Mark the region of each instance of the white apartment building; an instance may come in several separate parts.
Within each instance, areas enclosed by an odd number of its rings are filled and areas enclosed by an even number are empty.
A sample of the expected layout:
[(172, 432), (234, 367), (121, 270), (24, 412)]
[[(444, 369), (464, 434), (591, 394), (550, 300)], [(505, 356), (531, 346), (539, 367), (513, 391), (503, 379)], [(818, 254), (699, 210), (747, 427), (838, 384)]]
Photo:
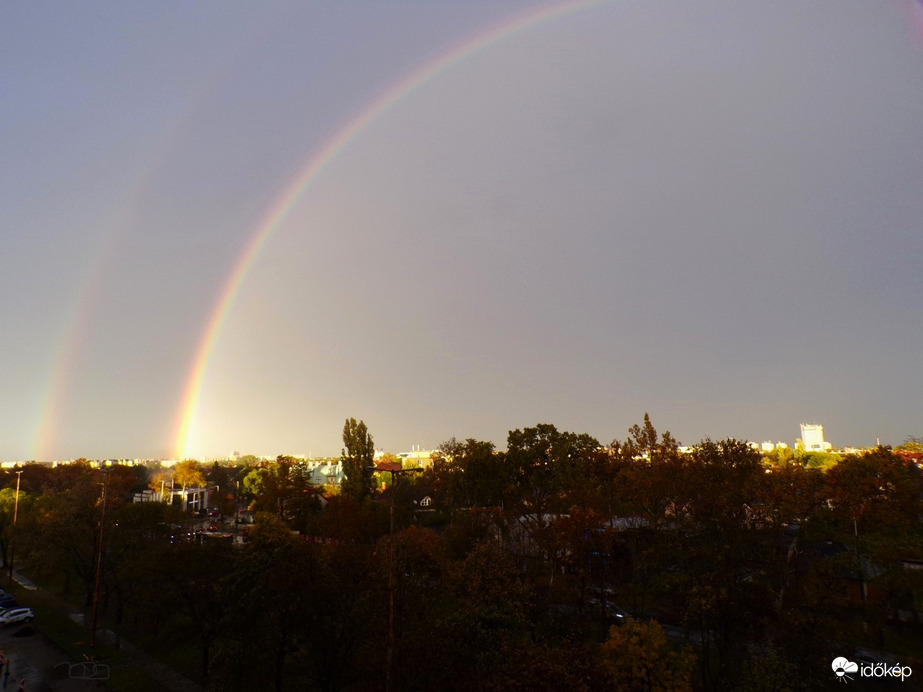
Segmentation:
[(824, 433), (822, 425), (814, 424), (807, 424), (801, 423), (801, 440), (804, 447), (805, 451), (828, 451), (832, 449), (832, 444), (824, 440)]

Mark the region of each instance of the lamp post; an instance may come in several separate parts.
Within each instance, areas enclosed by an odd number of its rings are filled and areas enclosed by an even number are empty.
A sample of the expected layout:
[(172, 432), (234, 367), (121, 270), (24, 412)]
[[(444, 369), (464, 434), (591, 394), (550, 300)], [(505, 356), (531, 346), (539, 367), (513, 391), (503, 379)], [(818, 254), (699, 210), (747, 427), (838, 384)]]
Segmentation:
[(392, 673), (393, 665), (394, 639), (394, 600), (395, 588), (393, 546), (395, 498), (398, 476), (404, 473), (422, 472), (421, 468), (405, 468), (399, 463), (383, 463), (378, 466), (366, 467), (370, 470), (378, 472), (389, 472), (392, 477), (392, 486), (390, 490), (390, 513), (389, 552), (388, 592), (389, 602), (389, 622), (386, 669), (386, 692), (392, 692), (393, 686), (393, 677)]
[(14, 505), (14, 515), (11, 529), (10, 546), (9, 575), (9, 583), (11, 586), (13, 581), (14, 559), (15, 537), (18, 515), (18, 507), (20, 491), (20, 486), (22, 470), (16, 471), (17, 477), (16, 491)]
[(236, 543), (240, 520), (239, 495), (239, 491), (240, 481), (236, 479), (235, 484), (234, 518), (234, 543)]
[(99, 540), (97, 554), (92, 613), (92, 626), (90, 644), (91, 647), (95, 647), (98, 613), (98, 605), (101, 582), (102, 571), (103, 551), (104, 530), (105, 526), (107, 502), (109, 473), (109, 469), (104, 469), (104, 481), (102, 495), (102, 509), (100, 523)]

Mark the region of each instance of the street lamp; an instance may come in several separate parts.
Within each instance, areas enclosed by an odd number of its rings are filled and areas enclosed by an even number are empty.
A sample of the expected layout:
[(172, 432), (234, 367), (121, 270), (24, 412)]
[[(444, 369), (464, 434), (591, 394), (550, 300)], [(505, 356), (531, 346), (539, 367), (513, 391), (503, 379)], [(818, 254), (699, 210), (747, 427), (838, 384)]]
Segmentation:
[(102, 573), (104, 532), (106, 517), (106, 512), (108, 497), (109, 468), (103, 470), (104, 476), (104, 481), (102, 493), (102, 509), (100, 523), (98, 551), (97, 552), (92, 614), (92, 626), (90, 646), (95, 647), (98, 616), (98, 604)]
[(10, 544), (9, 577), (9, 583), (11, 586), (13, 581), (14, 559), (15, 536), (18, 514), (18, 508), (20, 489), (20, 485), (22, 470), (16, 471), (17, 477), (16, 491), (14, 505), (14, 514), (11, 531)]
[(233, 523), (234, 536), (233, 540), (235, 544), (237, 544), (239, 527), (241, 520), (240, 495), (240, 481), (235, 479), (235, 492), (233, 509), (234, 517), (234, 525)]
[(395, 499), (397, 484), (397, 479), (401, 474), (408, 473), (422, 472), (423, 468), (403, 468), (400, 462), (394, 463), (384, 463), (366, 468), (373, 471), (391, 473), (393, 481), (390, 496), (389, 564), (388, 585), (389, 601), (389, 627), (387, 652), (386, 691), (391, 692), (393, 681), (392, 675), (394, 643), (394, 601), (395, 587), (393, 549), (394, 521)]

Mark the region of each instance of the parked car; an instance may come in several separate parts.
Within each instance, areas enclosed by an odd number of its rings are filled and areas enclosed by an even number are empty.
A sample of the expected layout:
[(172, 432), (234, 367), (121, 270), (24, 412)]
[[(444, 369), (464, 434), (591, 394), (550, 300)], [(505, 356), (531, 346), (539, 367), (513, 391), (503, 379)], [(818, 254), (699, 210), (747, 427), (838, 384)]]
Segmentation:
[(20, 622), (30, 622), (34, 617), (34, 613), (32, 609), (27, 607), (23, 607), (19, 608), (14, 608), (0, 611), (0, 626)]

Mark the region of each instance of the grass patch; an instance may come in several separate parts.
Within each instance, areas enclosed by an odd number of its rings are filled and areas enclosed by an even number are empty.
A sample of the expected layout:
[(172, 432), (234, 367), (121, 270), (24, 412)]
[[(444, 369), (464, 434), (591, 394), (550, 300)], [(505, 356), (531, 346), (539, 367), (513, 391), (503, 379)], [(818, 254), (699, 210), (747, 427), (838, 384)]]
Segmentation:
[(110, 687), (114, 689), (120, 689), (131, 690), (134, 692), (164, 692), (165, 688), (146, 671), (142, 667), (135, 665), (125, 665), (113, 666), (110, 663), (111, 669), (111, 675), (109, 683)]
[(204, 685), (204, 679), (201, 674), (202, 656), (198, 635), (187, 618), (179, 615), (174, 615), (160, 627), (158, 632), (133, 631), (128, 638), (140, 648), (194, 682)]

